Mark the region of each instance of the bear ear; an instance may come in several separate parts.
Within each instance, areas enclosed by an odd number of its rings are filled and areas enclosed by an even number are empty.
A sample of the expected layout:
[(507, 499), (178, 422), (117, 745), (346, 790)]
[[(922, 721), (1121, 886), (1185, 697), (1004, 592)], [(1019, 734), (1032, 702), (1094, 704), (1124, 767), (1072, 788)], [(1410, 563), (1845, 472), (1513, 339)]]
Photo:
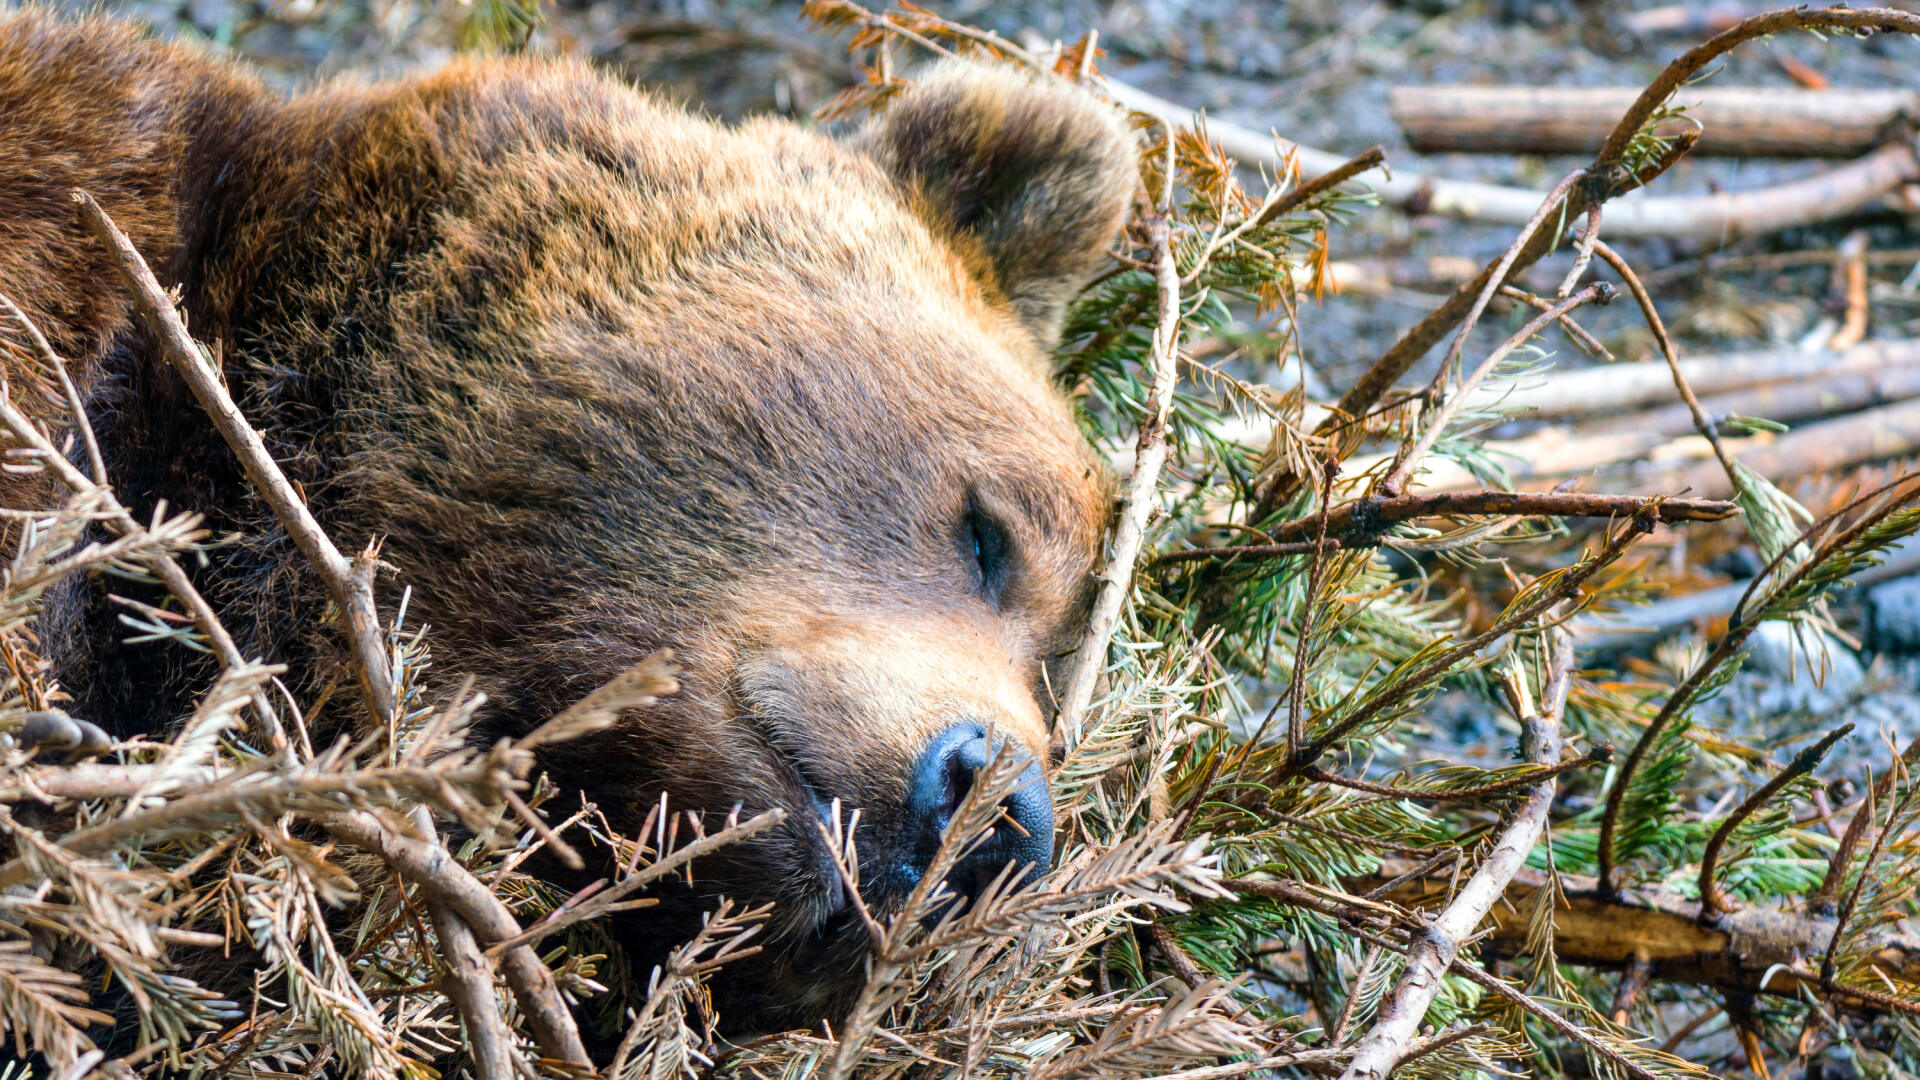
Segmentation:
[(949, 60), (930, 68), (852, 139), (854, 146), (870, 155), (902, 185), (919, 214), (966, 253), (977, 253), (980, 275), (1007, 300), (1045, 348), (1055, 344), (1067, 305), (1096, 269), (1122, 225), (1138, 182), (1136, 141), (1118, 111), (1077, 86), (1011, 69)]

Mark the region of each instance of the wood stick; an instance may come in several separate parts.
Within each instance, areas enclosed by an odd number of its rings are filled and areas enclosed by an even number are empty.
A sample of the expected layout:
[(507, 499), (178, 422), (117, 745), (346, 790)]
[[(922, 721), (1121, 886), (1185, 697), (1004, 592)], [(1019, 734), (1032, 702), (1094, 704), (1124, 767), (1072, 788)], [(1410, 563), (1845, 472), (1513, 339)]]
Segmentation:
[[(1920, 398), (1811, 424), (1765, 442), (1740, 448), (1741, 462), (1761, 475), (1779, 479), (1833, 471), (1871, 462), (1920, 453)], [(1660, 491), (1685, 491), (1710, 498), (1731, 497), (1731, 485), (1717, 463), (1677, 468), (1639, 468), (1626, 471), (1632, 484)]]
[[(1414, 150), (1421, 153), (1591, 154), (1599, 150), (1618, 119), (1638, 97), (1638, 87), (1398, 86), (1389, 91), (1390, 112)], [(1676, 103), (1686, 106), (1686, 113), (1656, 130), (1668, 138), (1697, 124), (1703, 131), (1693, 153), (1715, 156), (1853, 158), (1873, 150), (1904, 122), (1920, 116), (1920, 94), (1909, 90), (1810, 90), (1794, 88), (1688, 87), (1677, 94)]]
[(73, 195), (81, 220), (105, 246), (158, 341), (163, 356), (188, 385), (235, 454), (252, 485), (323, 580), (339, 609), (347, 615), (352, 647), (364, 693), (376, 720), (384, 725), (394, 714), (394, 701), (383, 631), (371, 592), (372, 564), (368, 555), (350, 561), (339, 552), (271, 456), (265, 444), (232, 399), (218, 373), (206, 362), (171, 300), (137, 250), (89, 193), (76, 190)]
[[(1538, 782), (1488, 855), (1446, 908), (1435, 919), (1414, 933), (1408, 948), (1406, 972), (1380, 1005), (1375, 1025), (1355, 1044), (1355, 1053), (1341, 1080), (1385, 1080), (1408, 1054), (1431, 1005), (1442, 989), (1442, 978), (1458, 956), (1461, 945), (1473, 935), (1505, 895), (1513, 879), (1544, 832), (1558, 783), (1550, 777)], [(1551, 674), (1536, 711), (1524, 720), (1523, 744), (1529, 761), (1544, 767), (1558, 763), (1562, 755), (1561, 719), (1566, 703), (1575, 659), (1570, 637), (1562, 630), (1549, 631), (1552, 643)]]
[[(1681, 360), (1681, 372), (1698, 394), (1709, 395), (1775, 383), (1857, 372), (1875, 372), (1894, 367), (1920, 368), (1920, 339), (1867, 342), (1841, 352), (1802, 352), (1794, 348), (1756, 350)], [(1673, 399), (1674, 389), (1671, 372), (1664, 361), (1600, 366), (1551, 374), (1542, 385), (1490, 389), (1479, 395), (1475, 405), (1529, 410), (1527, 418), (1590, 417), (1600, 413), (1666, 403)]]
[[(1920, 161), (1911, 145), (1894, 142), (1853, 161), (1805, 179), (1743, 192), (1640, 198), (1609, 204), (1605, 233), (1614, 239), (1683, 238), (1722, 243), (1742, 236), (1759, 235), (1847, 216), (1920, 176)], [(1510, 227), (1523, 226), (1543, 198), (1544, 192), (1433, 176), (1403, 169), (1375, 169), (1356, 178), (1386, 204), (1409, 212)], [(1317, 177), (1345, 165), (1347, 158), (1210, 117), (1205, 120), (1206, 133), (1240, 162), (1278, 167), (1289, 153), (1297, 154), (1303, 178)], [(1185, 128), (1199, 123), (1197, 113), (1110, 78), (1105, 90), (1124, 106)]]

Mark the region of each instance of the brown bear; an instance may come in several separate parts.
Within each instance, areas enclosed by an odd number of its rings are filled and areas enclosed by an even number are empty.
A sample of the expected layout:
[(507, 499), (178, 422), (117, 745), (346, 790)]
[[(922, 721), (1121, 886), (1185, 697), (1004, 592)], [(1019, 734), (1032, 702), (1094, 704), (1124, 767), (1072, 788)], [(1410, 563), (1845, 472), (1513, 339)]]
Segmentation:
[[(233, 393), (343, 549), (379, 536), (444, 671), (477, 677), (491, 731), (525, 730), (663, 646), (685, 667), (683, 691), (597, 737), (552, 751), (541, 765), (630, 830), (659, 795), (711, 815), (785, 807), (786, 825), (712, 859), (682, 888), (620, 930), (642, 972), (721, 895), (776, 904), (763, 955), (724, 970), (714, 993), (732, 1029), (816, 1024), (856, 990), (867, 944), (818, 833), (826, 806), (862, 809), (863, 898), (883, 913), (912, 886), (995, 737), (1044, 756), (1057, 666), (1083, 630), (1112, 489), (1048, 369), (1065, 308), (1114, 241), (1137, 183), (1134, 141), (1118, 113), (1071, 85), (953, 62), (934, 69), (845, 141), (770, 118), (723, 128), (575, 62), (533, 58), (460, 60), (429, 76), (371, 85), (344, 79), (282, 97), (233, 64), (96, 17), (74, 21), (31, 8), (0, 16), (0, 285), (70, 358), (119, 494), (141, 516), (162, 499), (240, 535), (196, 574), (246, 651), (302, 666), (331, 641), (317, 585), (133, 315), (104, 251), (76, 226), (70, 191), (91, 191), (181, 299), (196, 336), (216, 346)], [(40, 627), (78, 714), (122, 732), (163, 728), (208, 676), (182, 649), (124, 643), (102, 584), (57, 596)], [(1053, 819), (1037, 769), (1006, 809), (1015, 824), (954, 874), (963, 893), (1009, 863), (1046, 863)]]

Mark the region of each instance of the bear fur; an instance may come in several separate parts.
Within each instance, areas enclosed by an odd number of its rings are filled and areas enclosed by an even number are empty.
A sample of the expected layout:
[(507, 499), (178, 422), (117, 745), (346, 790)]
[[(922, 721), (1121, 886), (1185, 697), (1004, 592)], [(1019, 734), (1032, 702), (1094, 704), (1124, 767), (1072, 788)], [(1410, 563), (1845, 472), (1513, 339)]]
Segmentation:
[[(982, 722), (1044, 756), (1057, 666), (1083, 632), (1112, 486), (1051, 380), (1049, 359), (1066, 305), (1106, 256), (1137, 185), (1134, 141), (1117, 112), (1069, 85), (954, 62), (934, 69), (843, 142), (776, 119), (719, 127), (575, 61), (469, 58), (404, 82), (338, 81), (283, 97), (236, 65), (102, 18), (71, 19), (30, 8), (0, 15), (0, 285), (67, 357), (99, 433), (117, 494), (142, 518), (162, 499), (238, 536), (194, 573), (245, 651), (311, 670), (319, 650), (339, 649), (317, 584), (135, 317), (105, 252), (76, 225), (70, 191), (90, 191), (179, 295), (195, 336), (216, 347), (233, 394), (343, 550), (381, 538), (386, 602), (411, 586), (410, 624), (428, 623), (437, 671), (477, 679), (491, 733), (526, 730), (661, 647), (675, 650), (684, 690), (598, 736), (551, 750), (540, 766), (631, 830), (664, 789), (678, 810), (788, 809), (787, 824), (705, 862), (687, 887), (619, 929), (643, 973), (720, 895), (776, 905), (762, 955), (723, 970), (714, 997), (729, 1029), (809, 1026), (845, 1007), (867, 948), (817, 834), (820, 807), (863, 809), (862, 851), (886, 851), (916, 755), (956, 718)], [(124, 644), (102, 582), (78, 584), (49, 603), (40, 630), (78, 714), (123, 733), (164, 730), (212, 673), (184, 649)]]

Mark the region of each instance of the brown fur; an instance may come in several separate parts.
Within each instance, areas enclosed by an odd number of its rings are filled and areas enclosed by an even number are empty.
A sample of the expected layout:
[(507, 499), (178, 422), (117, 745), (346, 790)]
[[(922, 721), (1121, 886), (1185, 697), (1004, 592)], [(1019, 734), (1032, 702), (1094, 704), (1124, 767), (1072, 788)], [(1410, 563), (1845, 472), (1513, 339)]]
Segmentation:
[[(331, 640), (312, 581), (131, 318), (105, 257), (74, 226), (67, 191), (91, 190), (168, 282), (179, 282), (194, 332), (222, 347), (227, 380), (343, 548), (380, 536), (445, 671), (479, 677), (496, 731), (532, 725), (655, 649), (671, 645), (688, 667), (684, 693), (602, 737), (555, 752), (543, 764), (630, 829), (663, 788), (680, 808), (787, 807), (789, 826), (702, 866), (699, 886), (625, 931), (643, 965), (717, 893), (780, 902), (766, 956), (717, 987), (731, 1027), (810, 1024), (837, 1009), (859, 968), (860, 935), (830, 915), (833, 878), (815, 833), (815, 808), (836, 796), (871, 824), (862, 848), (885, 851), (910, 764), (932, 736), (961, 718), (992, 724), (1041, 754), (1047, 742), (1044, 668), (1074, 643), (1108, 506), (1107, 482), (1048, 379), (1047, 357), (1065, 302), (1105, 253), (1133, 188), (1133, 145), (1115, 114), (1078, 92), (1001, 71), (943, 67), (846, 145), (771, 119), (723, 129), (570, 61), (471, 59), (404, 83), (335, 83), (282, 99), (235, 67), (101, 19), (72, 23), (32, 9), (0, 18), (0, 287), (37, 318), (80, 376), (122, 496), (142, 514), (161, 498), (244, 534), (200, 576), (247, 650), (301, 663)], [(100, 588), (64, 596), (44, 619), (78, 713), (127, 730), (163, 726), (206, 675), (172, 650), (121, 645)], [(987, 515), (1009, 538), (1004, 583), (979, 582), (965, 532), (970, 515)]]

